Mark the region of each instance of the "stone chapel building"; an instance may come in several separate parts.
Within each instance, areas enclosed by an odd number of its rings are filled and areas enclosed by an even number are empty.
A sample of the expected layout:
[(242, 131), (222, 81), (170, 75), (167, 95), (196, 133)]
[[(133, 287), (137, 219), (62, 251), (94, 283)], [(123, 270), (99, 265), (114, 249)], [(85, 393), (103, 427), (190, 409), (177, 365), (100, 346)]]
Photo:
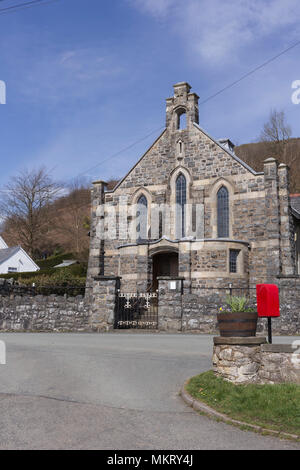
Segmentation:
[(213, 327), (215, 314), (209, 308), (217, 309), (220, 297), (230, 289), (235, 289), (237, 295), (250, 293), (258, 283), (290, 283), (284, 285), (300, 287), (297, 263), (299, 247), (295, 233), (300, 238), (300, 212), (291, 206), (289, 190), (289, 168), (273, 158), (265, 158), (263, 172), (256, 172), (234, 154), (234, 146), (229, 139), (216, 140), (199, 126), (198, 95), (191, 92), (191, 86), (185, 82), (174, 84), (174, 95), (166, 100), (166, 127), (154, 143), (113, 190), (107, 191), (104, 181), (93, 182), (92, 199), (92, 216), (90, 253), (86, 295), (92, 305), (95, 328), (109, 328), (114, 325), (115, 297), (120, 293), (159, 293), (158, 310), (158, 328), (195, 329), (209, 332)]

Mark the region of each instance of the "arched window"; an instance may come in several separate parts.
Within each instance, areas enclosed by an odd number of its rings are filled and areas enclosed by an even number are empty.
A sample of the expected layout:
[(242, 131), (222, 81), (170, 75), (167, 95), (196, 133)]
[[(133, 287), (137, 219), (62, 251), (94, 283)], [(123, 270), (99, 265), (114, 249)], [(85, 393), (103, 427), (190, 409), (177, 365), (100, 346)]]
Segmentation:
[(182, 130), (186, 129), (187, 125), (186, 114), (186, 110), (183, 108), (179, 108), (176, 113), (177, 115), (177, 128), (178, 130)]
[(224, 238), (229, 237), (229, 194), (227, 188), (223, 185), (219, 190), (217, 194), (217, 208), (218, 230), (218, 238)]
[(147, 198), (143, 195), (138, 199), (137, 204), (137, 211), (136, 215), (137, 221), (137, 226), (136, 230), (137, 234), (137, 239), (142, 240), (146, 240), (148, 235), (147, 233), (148, 205)]
[(176, 237), (179, 238), (185, 237), (185, 209), (187, 197), (186, 196), (186, 179), (183, 174), (180, 174), (176, 181)]

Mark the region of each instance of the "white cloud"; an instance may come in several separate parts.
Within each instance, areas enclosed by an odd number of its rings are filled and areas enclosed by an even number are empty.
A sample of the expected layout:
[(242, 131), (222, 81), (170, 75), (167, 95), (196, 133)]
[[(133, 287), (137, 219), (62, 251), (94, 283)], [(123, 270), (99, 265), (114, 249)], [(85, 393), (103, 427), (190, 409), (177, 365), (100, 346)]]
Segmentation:
[(30, 58), (24, 69), (22, 81), (18, 83), (19, 90), (25, 99), (41, 102), (58, 103), (70, 98), (75, 99), (81, 99), (92, 97), (99, 89), (100, 93), (103, 85), (109, 84), (112, 79), (116, 77), (118, 78), (123, 71), (122, 66), (113, 58), (93, 48), (59, 51), (52, 51), (48, 49), (46, 54), (42, 56), (39, 54)]
[(166, 19), (173, 30), (183, 38), (189, 49), (200, 55), (202, 59), (212, 63), (223, 62), (231, 56), (238, 53), (245, 46), (255, 44), (273, 34), (280, 34), (285, 27), (285, 33), (282, 37), (282, 42), (289, 41), (300, 29), (300, 12), (298, 0), (244, 0), (186, 0), (182, 3), (182, 0), (130, 0), (143, 12)]
[(177, 0), (131, 0), (131, 2), (137, 6), (141, 10), (151, 14), (154, 16), (159, 17), (165, 16), (169, 11), (170, 8), (174, 6), (177, 2)]

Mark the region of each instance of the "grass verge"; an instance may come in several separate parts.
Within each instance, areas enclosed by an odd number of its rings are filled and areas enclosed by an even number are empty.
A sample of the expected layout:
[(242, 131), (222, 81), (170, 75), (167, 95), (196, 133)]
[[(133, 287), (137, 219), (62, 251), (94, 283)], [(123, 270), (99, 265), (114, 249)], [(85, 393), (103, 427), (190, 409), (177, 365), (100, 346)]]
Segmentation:
[(216, 377), (211, 370), (191, 378), (186, 387), (187, 392), (195, 398), (205, 403), (220, 412), (234, 419), (240, 420), (246, 423), (260, 426), (272, 430), (290, 433), (300, 435), (300, 386), (295, 384), (255, 385), (235, 385), (220, 378)]

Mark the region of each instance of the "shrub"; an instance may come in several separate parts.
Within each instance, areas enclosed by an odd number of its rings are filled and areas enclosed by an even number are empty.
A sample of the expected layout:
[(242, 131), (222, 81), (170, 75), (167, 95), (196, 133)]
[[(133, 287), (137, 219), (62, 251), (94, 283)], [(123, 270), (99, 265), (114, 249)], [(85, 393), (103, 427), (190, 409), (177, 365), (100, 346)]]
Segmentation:
[(45, 259), (36, 260), (36, 264), (42, 269), (44, 270), (46, 268), (51, 268), (62, 263), (64, 259), (65, 260), (72, 259), (76, 259), (76, 255), (75, 257), (74, 254), (70, 253), (66, 253), (64, 254), (60, 254), (51, 256)]
[(64, 268), (56, 268), (52, 267), (60, 263), (65, 259), (72, 259), (75, 257), (71, 254), (64, 254), (51, 257), (46, 260), (42, 260), (38, 263), (41, 267), (41, 270), (36, 272), (16, 273), (11, 273), (0, 275), (0, 278), (8, 279), (12, 279), (22, 285), (31, 288), (34, 283), (35, 287), (35, 292), (38, 294), (55, 294), (62, 295), (66, 293), (69, 295), (76, 295), (83, 294), (85, 288), (87, 269), (87, 263), (77, 263)]

